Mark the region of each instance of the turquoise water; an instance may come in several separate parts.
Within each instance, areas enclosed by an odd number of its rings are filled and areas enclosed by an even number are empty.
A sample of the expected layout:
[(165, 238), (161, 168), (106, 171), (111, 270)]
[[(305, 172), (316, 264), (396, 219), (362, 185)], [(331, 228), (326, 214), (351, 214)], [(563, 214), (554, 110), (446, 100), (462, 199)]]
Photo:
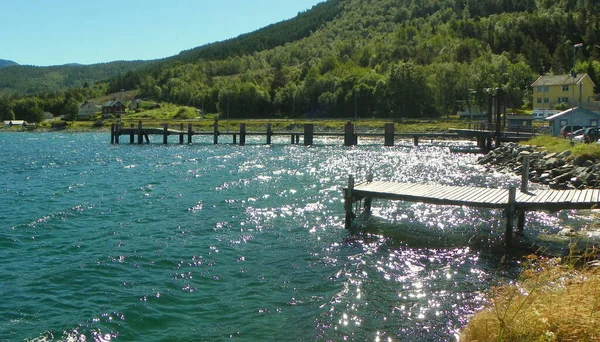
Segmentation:
[[(477, 308), (483, 305), (483, 293), (492, 284), (515, 275), (518, 267), (501, 263), (504, 222), (500, 211), (375, 200), (371, 218), (359, 218), (355, 229), (345, 230), (342, 191), (349, 173), (363, 179), (372, 170), (376, 179), (503, 187), (520, 181), (512, 176), (487, 173), (475, 165), (476, 155), (451, 153), (446, 145), (384, 148), (380, 144), (348, 149), (335, 140), (319, 140), (314, 147), (287, 145), (285, 139), (267, 147), (252, 139), (247, 146), (213, 145), (209, 139), (190, 145), (137, 145), (109, 145), (109, 134), (0, 133), (3, 155), (0, 167), (0, 278), (0, 340), (149, 340), (214, 341), (233, 339), (255, 341), (271, 340), (450, 341)], [(527, 225), (533, 235), (546, 231), (558, 231), (564, 223), (564, 214), (530, 214)]]

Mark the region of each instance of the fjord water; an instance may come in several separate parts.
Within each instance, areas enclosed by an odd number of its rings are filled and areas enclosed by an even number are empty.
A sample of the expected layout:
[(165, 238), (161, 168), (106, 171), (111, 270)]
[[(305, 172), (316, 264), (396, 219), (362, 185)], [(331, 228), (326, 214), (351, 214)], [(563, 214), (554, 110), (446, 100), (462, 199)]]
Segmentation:
[[(363, 179), (371, 170), (376, 179), (440, 184), (503, 187), (519, 182), (514, 176), (486, 172), (475, 163), (477, 155), (451, 153), (447, 145), (382, 147), (378, 144), (347, 149), (338, 141), (316, 141), (319, 146), (307, 147), (277, 143), (268, 147), (255, 140), (246, 146), (214, 145), (200, 139), (193, 144), (110, 145), (107, 133), (0, 133), (2, 147), (0, 209), (0, 340), (209, 340), (398, 340), (427, 341), (450, 340), (482, 303), (484, 291), (497, 282), (515, 275), (516, 268), (502, 265), (504, 220), (501, 211), (375, 200), (372, 216), (359, 218), (355, 229), (345, 230), (342, 189), (349, 173)], [(569, 215), (539, 213), (528, 216), (528, 235), (561, 229)]]

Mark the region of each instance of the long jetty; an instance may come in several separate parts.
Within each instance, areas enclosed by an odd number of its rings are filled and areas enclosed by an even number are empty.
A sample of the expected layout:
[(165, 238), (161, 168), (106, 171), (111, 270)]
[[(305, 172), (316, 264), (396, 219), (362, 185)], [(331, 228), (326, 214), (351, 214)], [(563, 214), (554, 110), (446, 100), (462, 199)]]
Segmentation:
[(567, 209), (589, 209), (600, 204), (600, 189), (572, 190), (528, 190), (526, 181), (521, 183), (521, 188), (512, 187), (505, 189), (463, 186), (454, 186), (376, 181), (369, 175), (366, 181), (356, 184), (353, 176), (349, 176), (348, 187), (343, 189), (345, 197), (345, 222), (346, 228), (350, 228), (355, 214), (353, 210), (354, 203), (362, 200), (364, 212), (370, 213), (373, 199), (381, 199), (420, 202), (441, 205), (450, 205), (497, 209), (504, 209), (506, 220), (505, 245), (512, 246), (514, 219), (517, 218), (517, 228), (520, 233), (524, 230), (526, 212), (547, 210), (552, 211)]
[[(382, 133), (372, 132), (356, 132), (353, 122), (347, 122), (341, 131), (315, 131), (315, 124), (310, 123), (304, 124), (302, 131), (273, 131), (271, 123), (267, 123), (265, 131), (247, 131), (245, 123), (240, 123), (238, 131), (224, 133), (220, 131), (218, 121), (214, 122), (212, 131), (194, 131), (191, 123), (188, 123), (186, 128), (182, 123), (175, 129), (166, 124), (159, 128), (155, 127), (144, 127), (141, 120), (137, 125), (131, 124), (128, 128), (119, 123), (111, 125), (111, 144), (120, 144), (122, 136), (129, 136), (129, 144), (136, 144), (150, 143), (150, 136), (155, 135), (162, 136), (162, 143), (167, 145), (169, 136), (179, 136), (179, 144), (192, 144), (194, 136), (213, 136), (213, 144), (218, 144), (220, 135), (232, 135), (233, 144), (245, 145), (247, 136), (266, 136), (265, 144), (272, 144), (272, 136), (290, 136), (290, 144), (300, 144), (300, 136), (304, 146), (314, 145), (314, 137), (343, 137), (345, 146), (358, 145), (358, 138), (373, 138), (382, 137), (384, 141), (384, 146), (394, 146), (395, 138), (411, 139), (415, 146), (419, 145), (419, 139), (446, 139), (473, 138), (477, 139), (477, 146), (482, 149), (489, 149), (494, 137), (494, 132), (487, 130), (464, 130), (456, 129), (445, 132), (396, 133), (394, 123), (385, 123)], [(527, 135), (516, 135), (506, 132), (501, 137), (501, 141), (512, 141), (516, 139), (528, 139)]]

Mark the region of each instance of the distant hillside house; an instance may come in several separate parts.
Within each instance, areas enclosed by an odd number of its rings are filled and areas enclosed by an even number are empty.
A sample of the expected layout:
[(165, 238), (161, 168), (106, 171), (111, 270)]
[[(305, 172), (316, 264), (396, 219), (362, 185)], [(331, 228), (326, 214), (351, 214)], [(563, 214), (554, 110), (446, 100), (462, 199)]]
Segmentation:
[(600, 114), (594, 112), (584, 108), (576, 107), (551, 116), (546, 119), (549, 123), (551, 134), (555, 136), (560, 136), (562, 127), (571, 125), (585, 127), (600, 127)]
[(126, 109), (126, 108), (125, 104), (120, 101), (116, 100), (111, 100), (113, 101), (108, 101), (102, 105), (102, 113), (105, 114), (117, 114), (124, 113)]
[(84, 118), (86, 118), (96, 114), (100, 111), (100, 106), (94, 104), (86, 101), (80, 106), (78, 116)]
[[(565, 104), (569, 107), (576, 107), (589, 108), (594, 106), (594, 87), (595, 85), (587, 73), (574, 76), (568, 74), (564, 75), (557, 75), (541, 76), (532, 84), (533, 92), (533, 112), (535, 117), (539, 117), (535, 113), (544, 113), (543, 117), (548, 117), (544, 111), (550, 111), (554, 109), (556, 105)], [(557, 113), (553, 110), (552, 113)]]

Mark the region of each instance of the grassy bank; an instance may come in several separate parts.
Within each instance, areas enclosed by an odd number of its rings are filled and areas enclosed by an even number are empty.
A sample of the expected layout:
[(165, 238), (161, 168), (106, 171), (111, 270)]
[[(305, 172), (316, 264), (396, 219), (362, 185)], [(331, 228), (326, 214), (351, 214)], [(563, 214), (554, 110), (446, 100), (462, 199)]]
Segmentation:
[(528, 257), (525, 268), (518, 282), (493, 288), (488, 295), (487, 307), (473, 317), (461, 334), (461, 341), (577, 341), (600, 341), (600, 268), (588, 262), (597, 259), (597, 250), (593, 248), (578, 256), (571, 256), (562, 261), (556, 258), (552, 259), (540, 258), (534, 255)]
[(544, 136), (538, 136), (526, 142), (526, 144), (542, 148), (550, 152), (559, 153), (566, 151), (571, 151), (573, 157), (590, 158), (600, 159), (600, 144), (594, 143), (589, 144), (581, 143), (573, 143), (568, 139), (558, 137)]

